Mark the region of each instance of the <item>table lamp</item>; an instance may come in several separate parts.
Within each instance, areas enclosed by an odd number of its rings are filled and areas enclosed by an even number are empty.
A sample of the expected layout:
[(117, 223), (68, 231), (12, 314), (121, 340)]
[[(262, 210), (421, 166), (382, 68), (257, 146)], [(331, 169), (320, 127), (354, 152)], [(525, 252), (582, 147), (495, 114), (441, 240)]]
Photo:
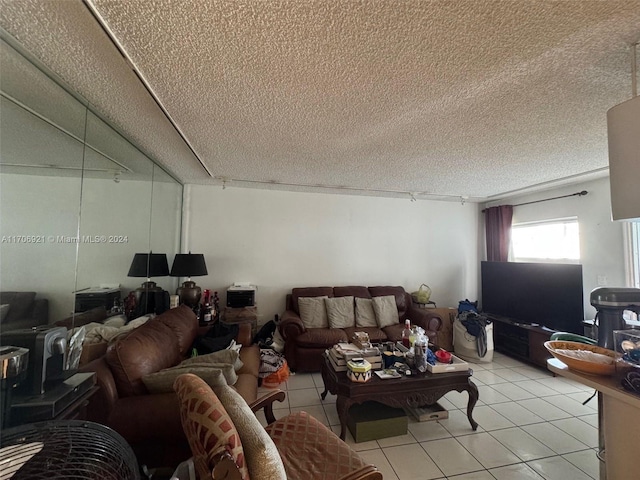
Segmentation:
[(193, 308), (197, 306), (200, 301), (201, 295), (201, 288), (191, 281), (191, 276), (201, 276), (208, 275), (205, 259), (203, 254), (193, 254), (190, 252), (187, 254), (176, 254), (171, 270), (170, 276), (179, 277), (187, 277), (187, 280), (177, 289), (176, 294), (179, 296), (181, 304), (185, 304)]
[(168, 262), (166, 254), (155, 254), (151, 253), (136, 253), (131, 264), (128, 274), (129, 277), (146, 277), (147, 281), (142, 284), (138, 290), (147, 292), (152, 291), (160, 291), (163, 289), (157, 286), (155, 282), (151, 281), (151, 277), (169, 276)]

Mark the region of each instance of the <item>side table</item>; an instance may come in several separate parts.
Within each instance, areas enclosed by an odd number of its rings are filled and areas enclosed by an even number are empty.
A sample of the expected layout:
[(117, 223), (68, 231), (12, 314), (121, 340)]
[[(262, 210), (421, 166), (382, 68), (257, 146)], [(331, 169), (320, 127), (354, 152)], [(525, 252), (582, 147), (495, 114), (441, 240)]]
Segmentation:
[(257, 324), (258, 314), (257, 307), (253, 306), (254, 307), (245, 307), (237, 308), (225, 307), (221, 317), (221, 322), (224, 324), (229, 325), (245, 323), (249, 323), (251, 326), (251, 331), (252, 339), (257, 332)]
[(28, 423), (53, 420), (85, 420), (88, 415), (87, 409), (90, 399), (99, 389), (95, 372), (86, 372), (75, 374), (43, 394), (38, 396), (15, 396), (12, 403), (9, 426), (16, 426)]
[(416, 302), (414, 299), (413, 303), (419, 308), (437, 308), (437, 307), (436, 303), (432, 301), (424, 302)]

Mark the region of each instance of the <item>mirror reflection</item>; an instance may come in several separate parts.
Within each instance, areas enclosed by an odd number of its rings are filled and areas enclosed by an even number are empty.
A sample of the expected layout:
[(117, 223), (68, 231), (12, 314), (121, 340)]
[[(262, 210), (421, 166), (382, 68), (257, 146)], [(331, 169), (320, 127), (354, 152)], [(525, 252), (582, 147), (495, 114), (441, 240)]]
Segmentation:
[[(70, 328), (85, 321), (80, 315), (101, 307), (108, 315), (121, 313), (128, 294), (137, 291), (146, 278), (127, 276), (136, 253), (165, 253), (169, 266), (180, 247), (182, 186), (154, 162), (87, 107), (84, 101), (64, 88), (4, 40), (1, 44), (0, 191), (0, 275), (2, 314), (1, 332), (38, 325), (61, 323)], [(165, 276), (152, 279), (168, 294), (175, 292), (178, 278)], [(151, 307), (142, 304), (136, 311), (145, 313)]]
[[(88, 112), (87, 123), (85, 163), (83, 173), (83, 187), (80, 220), (80, 235), (83, 240), (79, 245), (76, 293), (83, 300), (75, 311), (85, 311), (99, 302), (92, 299), (87, 303), (85, 296), (97, 292), (110, 293), (104, 296), (104, 308), (112, 310), (114, 299), (119, 304), (122, 300), (122, 290), (136, 289), (140, 285), (136, 280), (127, 276), (130, 264), (135, 253), (150, 251), (150, 214), (152, 207), (153, 163), (138, 150), (93, 113)], [(120, 290), (119, 294), (110, 290)]]
[(0, 301), (3, 306), (2, 331), (48, 323), (52, 320), (64, 318), (74, 311), (75, 272), (77, 244), (74, 240), (77, 235), (82, 179), (84, 126), (86, 122), (86, 108), (3, 42), (1, 51), (0, 78), (1, 93), (0, 140), (0, 256)]

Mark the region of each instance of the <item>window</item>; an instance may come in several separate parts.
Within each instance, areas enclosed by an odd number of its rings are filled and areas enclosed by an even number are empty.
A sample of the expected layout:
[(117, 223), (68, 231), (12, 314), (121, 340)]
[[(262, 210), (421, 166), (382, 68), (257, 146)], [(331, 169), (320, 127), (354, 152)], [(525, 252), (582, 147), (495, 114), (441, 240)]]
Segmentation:
[(538, 222), (524, 223), (512, 225), (512, 261), (533, 262), (550, 262), (577, 263), (580, 259), (579, 225), (576, 217)]
[(629, 222), (630, 234), (630, 266), (629, 271), (630, 275), (631, 287), (640, 288), (640, 222)]

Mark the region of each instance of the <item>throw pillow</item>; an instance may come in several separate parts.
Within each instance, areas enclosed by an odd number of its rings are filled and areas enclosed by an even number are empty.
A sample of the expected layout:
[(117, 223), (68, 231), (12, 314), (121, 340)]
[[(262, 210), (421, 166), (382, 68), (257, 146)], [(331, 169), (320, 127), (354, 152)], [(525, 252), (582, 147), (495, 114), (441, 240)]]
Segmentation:
[(174, 387), (180, 402), (181, 421), (194, 458), (194, 462), (199, 478), (212, 478), (212, 471), (215, 466), (216, 456), (226, 451), (230, 454), (239, 470), (242, 480), (249, 480), (249, 474), (245, 460), (243, 448), (240, 437), (232, 421), (224, 407), (212, 389), (201, 379), (194, 375), (186, 374), (178, 377), (175, 382)]
[(343, 328), (354, 327), (355, 323), (354, 306), (354, 296), (345, 296), (343, 297), (325, 298), (325, 305), (327, 313), (329, 328)]
[(368, 298), (363, 298), (355, 297), (355, 304), (356, 327), (378, 327), (375, 314), (373, 307), (372, 299)]
[(0, 305), (0, 322), (4, 321), (8, 313), (10, 308), (10, 304), (2, 304), (4, 305)]
[(244, 399), (233, 389), (227, 386), (213, 387), (214, 392), (222, 403), (235, 426), (241, 439), (248, 469), (251, 475), (251, 480), (286, 480), (287, 476), (279, 453), (275, 444)]
[(389, 326), (399, 324), (399, 319), (398, 312), (395, 300), (395, 296), (391, 295), (386, 296), (372, 297), (373, 309), (375, 313), (377, 323), (379, 328), (383, 328)]
[(232, 365), (228, 364), (219, 364), (210, 363), (206, 364), (200, 364), (180, 365), (142, 376), (142, 381), (150, 394), (172, 392), (175, 380), (181, 375), (189, 373), (196, 375), (211, 386), (218, 386), (222, 384), (235, 384), (237, 377)]
[(238, 351), (233, 349), (227, 349), (221, 350), (209, 354), (199, 355), (182, 361), (180, 365), (187, 365), (197, 363), (197, 364), (212, 363), (220, 363), (233, 365), (236, 372), (242, 368), (244, 364), (240, 359)]
[(324, 300), (329, 297), (325, 296), (321, 296), (319, 297), (298, 297), (298, 303), (301, 320), (305, 328), (325, 328), (329, 327)]

